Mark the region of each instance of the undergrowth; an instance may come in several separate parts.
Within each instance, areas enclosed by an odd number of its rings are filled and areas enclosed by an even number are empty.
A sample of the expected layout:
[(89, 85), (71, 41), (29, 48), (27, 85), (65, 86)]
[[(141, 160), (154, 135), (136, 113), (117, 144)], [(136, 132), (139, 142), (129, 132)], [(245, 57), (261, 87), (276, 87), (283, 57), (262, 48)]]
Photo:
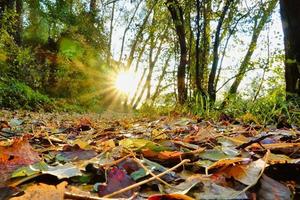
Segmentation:
[(53, 102), (50, 98), (45, 95), (42, 94), (37, 91), (35, 91), (25, 84), (21, 82), (14, 80), (7, 81), (3, 80), (0, 80), (0, 107), (12, 109), (20, 109), (37, 110), (42, 108), (43, 109), (47, 110), (52, 109), (53, 103)]
[(188, 102), (183, 106), (174, 105), (172, 106), (151, 106), (147, 104), (142, 105), (138, 112), (143, 116), (148, 116), (153, 117), (163, 115), (170, 115), (174, 114), (189, 115), (191, 114), (209, 120), (218, 121), (224, 114), (232, 118), (240, 121), (244, 123), (252, 123), (266, 125), (277, 124), (283, 121), (289, 124), (296, 125), (300, 125), (300, 104), (299, 100), (294, 100), (287, 102), (283, 93), (279, 91), (275, 91), (265, 96), (257, 99), (255, 101), (237, 96), (231, 97), (227, 102), (226, 106), (222, 106), (222, 102), (217, 102), (212, 105), (208, 98), (204, 98), (197, 96)]

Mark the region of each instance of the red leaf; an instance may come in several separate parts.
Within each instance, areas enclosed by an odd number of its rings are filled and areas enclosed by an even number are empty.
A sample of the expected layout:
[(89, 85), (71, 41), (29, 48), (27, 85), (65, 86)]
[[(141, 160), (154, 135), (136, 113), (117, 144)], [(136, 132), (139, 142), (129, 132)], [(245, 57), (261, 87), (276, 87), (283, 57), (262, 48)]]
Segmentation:
[[(106, 184), (102, 184), (98, 186), (98, 192), (100, 196), (104, 196), (108, 194), (110, 194), (121, 189), (131, 185), (135, 183), (131, 178), (126, 172), (125, 170), (120, 169), (116, 167), (115, 167), (108, 171), (107, 179), (107, 183)], [(133, 189), (115, 196), (116, 197), (121, 197), (123, 198), (130, 197), (140, 188), (135, 188)]]

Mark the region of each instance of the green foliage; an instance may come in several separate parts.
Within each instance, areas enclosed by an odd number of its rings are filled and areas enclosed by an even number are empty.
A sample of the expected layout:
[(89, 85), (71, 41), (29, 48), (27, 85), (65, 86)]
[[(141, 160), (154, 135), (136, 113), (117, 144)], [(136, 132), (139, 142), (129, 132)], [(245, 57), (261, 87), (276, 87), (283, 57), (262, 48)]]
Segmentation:
[(33, 90), (28, 86), (23, 83), (14, 80), (12, 81), (0, 81), (0, 107), (3, 107), (13, 109), (25, 109), (34, 110), (43, 108), (47, 110), (51, 108), (52, 106), (52, 100), (46, 96), (38, 92)]
[(286, 102), (284, 88), (279, 88), (270, 90), (267, 94), (253, 101), (252, 99), (246, 99), (238, 94), (230, 97), (226, 105), (222, 109), (222, 102), (216, 102), (216, 104), (212, 105), (209, 99), (200, 95), (196, 95), (187, 103), (183, 106), (151, 106), (148, 104), (143, 104), (139, 110), (139, 112), (144, 116), (150, 116), (169, 115), (173, 113), (179, 113), (184, 115), (189, 114), (196, 115), (207, 120), (211, 120), (218, 121), (222, 113), (225, 114), (241, 121), (247, 124), (251, 123), (260, 124), (278, 124), (284, 118), (288, 124), (300, 125), (300, 103), (294, 100), (295, 101)]

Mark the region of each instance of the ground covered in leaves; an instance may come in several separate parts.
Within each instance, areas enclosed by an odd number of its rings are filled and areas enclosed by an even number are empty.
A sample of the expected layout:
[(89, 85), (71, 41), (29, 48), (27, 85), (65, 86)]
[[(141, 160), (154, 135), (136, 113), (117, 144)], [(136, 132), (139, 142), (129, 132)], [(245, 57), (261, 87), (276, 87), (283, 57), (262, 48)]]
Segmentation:
[(109, 117), (104, 118), (100, 115), (76, 115), (52, 113), (13, 112), (1, 110), (0, 121), (0, 199), (26, 200), (89, 199), (95, 200), (107, 198), (118, 199), (148, 199), (152, 200), (169, 199), (286, 199), (300, 199), (300, 129), (296, 126), (279, 128), (252, 124), (244, 124), (225, 115), (218, 122), (206, 121), (196, 117), (184, 117), (176, 115), (154, 119), (127, 117), (116, 119)]

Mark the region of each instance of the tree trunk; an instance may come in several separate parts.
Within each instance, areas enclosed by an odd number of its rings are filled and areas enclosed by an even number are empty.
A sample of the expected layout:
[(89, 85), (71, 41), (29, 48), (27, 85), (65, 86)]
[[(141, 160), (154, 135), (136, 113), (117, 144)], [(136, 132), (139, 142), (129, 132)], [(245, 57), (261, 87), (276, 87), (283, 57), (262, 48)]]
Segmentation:
[(142, 0), (141, 0), (137, 5), (132, 16), (131, 17), (128, 24), (125, 29), (123, 33), (121, 47), (119, 58), (119, 62), (121, 62), (123, 54), (124, 48), (125, 38), (127, 33), (130, 28), (131, 25), (133, 21), (137, 11), (142, 1)]
[(23, 44), (22, 43), (21, 38), (23, 23), (22, 17), (23, 11), (23, 0), (16, 0), (16, 29), (14, 35), (15, 42), (19, 45)]
[(171, 54), (169, 54), (166, 60), (164, 65), (160, 76), (157, 84), (156, 89), (152, 97), (151, 98), (152, 103), (151, 104), (153, 105), (155, 100), (158, 96), (161, 90), (160, 91), (161, 85), (161, 84), (165, 76), (166, 72), (171, 56)]
[(201, 82), (203, 78), (203, 73), (199, 72), (201, 71), (200, 66), (200, 34), (201, 30), (200, 21), (200, 11), (201, 5), (200, 0), (196, 0), (196, 14), (197, 12), (196, 19), (196, 25), (197, 29), (196, 34), (196, 40), (195, 57), (196, 61), (195, 66), (195, 81), (197, 92), (203, 93), (202, 85)]
[(128, 70), (130, 68), (134, 58), (134, 54), (136, 50), (136, 48), (138, 44), (142, 37), (144, 29), (145, 29), (146, 25), (151, 14), (155, 6), (158, 1), (159, 0), (156, 0), (152, 5), (144, 19), (142, 25), (140, 26), (138, 31), (133, 42), (132, 43), (131, 48), (127, 62), (127, 64), (126, 66)]
[(187, 98), (187, 94), (185, 80), (186, 71), (187, 57), (188, 49), (187, 51), (186, 39), (184, 23), (183, 11), (177, 0), (167, 0), (167, 6), (172, 18), (176, 31), (176, 33), (178, 37), (180, 48), (180, 62), (177, 69), (177, 80), (178, 100), (180, 105), (184, 104)]
[(274, 10), (276, 6), (278, 0), (274, 0), (269, 3), (268, 2), (267, 8), (263, 8), (262, 7), (261, 12), (263, 12), (263, 15), (259, 21), (258, 23), (257, 21), (258, 19), (256, 18), (255, 26), (253, 32), (251, 41), (247, 52), (241, 64), (237, 75), (233, 83), (230, 88), (228, 93), (229, 96), (235, 94), (236, 94), (238, 88), (249, 66), (250, 61), (256, 47), (258, 38), (265, 25), (271, 14)]
[(114, 17), (115, 11), (115, 1), (112, 6), (111, 18), (110, 25), (109, 40), (108, 48), (107, 57), (107, 63), (109, 67), (110, 65), (111, 49), (112, 40), (113, 28)]
[(232, 0), (226, 0), (225, 4), (222, 11), (220, 18), (219, 18), (216, 30), (214, 43), (213, 50), (213, 62), (211, 71), (209, 76), (208, 89), (208, 93), (211, 101), (214, 102), (216, 98), (216, 93), (214, 84), (215, 82), (215, 78), (217, 70), (219, 59), (219, 48), (221, 40), (221, 29), (226, 15), (228, 11), (230, 4), (234, 1)]
[(286, 96), (288, 100), (294, 97), (300, 97), (300, 36), (299, 38), (300, 32), (300, 0), (280, 0), (280, 10), (281, 16), (284, 35), (285, 55), (285, 69), (286, 91)]

